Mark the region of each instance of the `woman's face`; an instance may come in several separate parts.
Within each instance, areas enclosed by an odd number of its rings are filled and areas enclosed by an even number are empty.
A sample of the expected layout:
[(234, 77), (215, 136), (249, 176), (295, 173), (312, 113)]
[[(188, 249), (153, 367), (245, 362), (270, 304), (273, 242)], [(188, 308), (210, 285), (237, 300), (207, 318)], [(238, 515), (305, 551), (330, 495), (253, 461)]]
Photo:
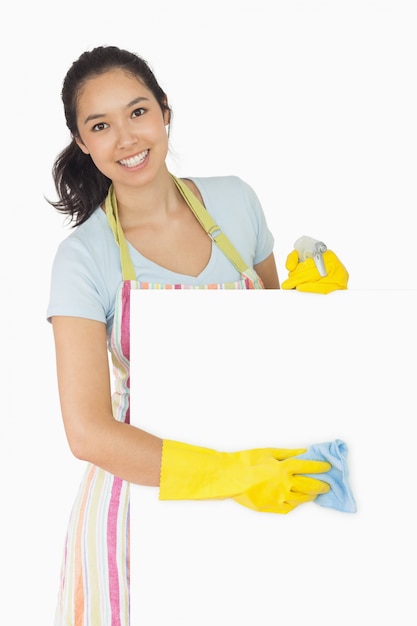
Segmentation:
[(76, 141), (81, 150), (90, 156), (97, 168), (116, 185), (138, 186), (150, 181), (165, 162), (168, 150), (168, 141), (166, 126), (169, 122), (169, 111), (163, 112), (151, 91), (147, 88), (135, 77), (121, 70), (115, 69), (88, 80), (79, 93), (77, 104), (77, 122), (79, 134)]

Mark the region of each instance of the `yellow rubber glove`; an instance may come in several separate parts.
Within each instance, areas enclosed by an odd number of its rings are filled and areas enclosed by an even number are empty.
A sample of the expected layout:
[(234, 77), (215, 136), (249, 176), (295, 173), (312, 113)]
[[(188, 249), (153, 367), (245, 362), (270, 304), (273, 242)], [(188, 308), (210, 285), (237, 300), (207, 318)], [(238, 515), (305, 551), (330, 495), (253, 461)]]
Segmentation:
[(329, 492), (330, 488), (327, 483), (301, 474), (325, 473), (332, 468), (328, 462), (294, 459), (292, 457), (303, 453), (307, 450), (293, 450), (269, 448), (256, 449), (230, 453), (221, 452), (170, 440), (163, 440), (163, 447), (159, 496), (159, 500), (191, 500), (232, 498), (240, 504), (257, 511), (285, 514), (304, 502), (313, 501), (318, 494)]
[(295, 289), (299, 291), (326, 294), (336, 290), (347, 290), (349, 275), (345, 267), (334, 253), (330, 249), (323, 253), (323, 260), (328, 274), (324, 277), (321, 276), (312, 258), (299, 262), (297, 250), (293, 250), (287, 257), (286, 262), (286, 268), (289, 272), (288, 277), (281, 285), (283, 289)]

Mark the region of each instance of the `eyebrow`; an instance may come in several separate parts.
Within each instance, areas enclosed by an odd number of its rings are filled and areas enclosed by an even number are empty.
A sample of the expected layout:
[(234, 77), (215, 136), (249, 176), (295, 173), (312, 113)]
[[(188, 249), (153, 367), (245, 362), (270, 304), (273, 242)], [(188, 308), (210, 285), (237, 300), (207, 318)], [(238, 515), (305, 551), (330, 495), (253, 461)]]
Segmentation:
[[(87, 117), (84, 121), (84, 124), (87, 124), (88, 122), (102, 118), (106, 116), (106, 114), (96, 113), (97, 114), (92, 114)], [(128, 103), (125, 108), (127, 109), (143, 101), (149, 101), (149, 99), (145, 97), (138, 97)]]

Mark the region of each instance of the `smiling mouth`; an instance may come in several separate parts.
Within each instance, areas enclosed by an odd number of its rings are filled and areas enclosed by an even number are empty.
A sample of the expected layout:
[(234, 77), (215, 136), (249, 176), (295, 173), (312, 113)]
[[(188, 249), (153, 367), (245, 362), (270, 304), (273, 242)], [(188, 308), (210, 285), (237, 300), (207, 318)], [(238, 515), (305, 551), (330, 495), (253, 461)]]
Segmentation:
[(122, 159), (118, 161), (123, 166), (131, 168), (136, 166), (143, 162), (150, 150), (146, 150), (132, 157), (126, 159)]

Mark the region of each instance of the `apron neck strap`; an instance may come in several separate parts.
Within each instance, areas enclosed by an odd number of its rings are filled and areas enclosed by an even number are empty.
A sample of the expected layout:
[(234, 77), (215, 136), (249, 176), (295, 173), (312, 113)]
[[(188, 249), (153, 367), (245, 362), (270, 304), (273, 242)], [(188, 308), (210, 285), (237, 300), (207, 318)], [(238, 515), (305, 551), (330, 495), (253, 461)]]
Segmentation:
[(111, 185), (105, 200), (105, 210), (108, 222), (112, 230), (115, 240), (119, 247), (123, 281), (130, 280), (136, 280), (136, 274), (130, 255), (127, 242), (124, 235), (119, 221), (117, 203), (113, 185)]
[(219, 225), (217, 225), (202, 203), (198, 199), (184, 182), (171, 174), (171, 175), (181, 194), (194, 214), (196, 218), (210, 237), (241, 274), (246, 272), (249, 268), (231, 242), (222, 231)]

